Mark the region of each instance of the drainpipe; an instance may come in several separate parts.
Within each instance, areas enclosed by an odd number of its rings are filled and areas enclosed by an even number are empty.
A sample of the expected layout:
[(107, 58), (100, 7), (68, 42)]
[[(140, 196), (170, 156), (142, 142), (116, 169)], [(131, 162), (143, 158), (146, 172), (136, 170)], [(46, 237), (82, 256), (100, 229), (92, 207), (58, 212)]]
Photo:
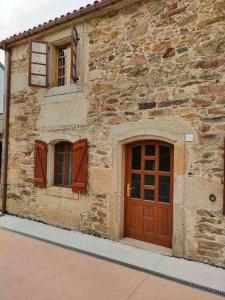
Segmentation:
[(9, 133), (9, 121), (10, 101), (11, 71), (11, 50), (6, 48), (2, 49), (5, 50), (5, 78), (4, 83), (5, 81), (4, 96), (4, 112), (3, 116), (4, 116), (3, 138), (3, 148), (2, 169), (2, 209), (1, 209), (3, 214), (7, 213), (7, 189), (8, 167), (8, 155)]
[(224, 188), (223, 195), (223, 214), (225, 217), (225, 136), (224, 138), (224, 154), (223, 152), (224, 160), (223, 159), (224, 167), (224, 171), (223, 186), (223, 190)]

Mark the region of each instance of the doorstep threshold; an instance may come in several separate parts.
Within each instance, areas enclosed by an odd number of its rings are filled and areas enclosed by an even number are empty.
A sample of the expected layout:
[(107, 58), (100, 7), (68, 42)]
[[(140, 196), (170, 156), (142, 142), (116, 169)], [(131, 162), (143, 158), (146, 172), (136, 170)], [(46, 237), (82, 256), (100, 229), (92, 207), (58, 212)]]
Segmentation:
[(172, 249), (157, 245), (142, 241), (127, 237), (125, 237), (121, 239), (120, 238), (119, 242), (126, 245), (137, 248), (149, 251), (150, 252), (158, 253), (164, 255), (168, 256), (172, 256)]

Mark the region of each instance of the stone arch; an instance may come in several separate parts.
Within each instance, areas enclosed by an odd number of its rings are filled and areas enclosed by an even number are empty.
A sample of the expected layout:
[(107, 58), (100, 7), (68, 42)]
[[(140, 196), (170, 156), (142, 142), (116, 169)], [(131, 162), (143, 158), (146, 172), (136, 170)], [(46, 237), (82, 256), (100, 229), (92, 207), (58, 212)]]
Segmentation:
[(120, 239), (123, 237), (124, 221), (124, 183), (125, 149), (125, 145), (136, 141), (147, 140), (158, 140), (166, 142), (174, 146), (174, 204), (173, 241), (173, 247), (172, 251), (174, 255), (182, 257), (184, 252), (184, 199), (183, 195), (184, 191), (185, 175), (185, 134), (192, 133), (192, 128), (184, 123), (179, 124), (174, 124), (174, 120), (167, 119), (156, 122), (153, 120), (145, 120), (121, 126), (120, 125), (112, 127), (110, 134), (110, 142), (112, 143), (113, 151), (112, 159), (113, 179), (113, 190), (115, 194), (113, 203), (115, 204), (110, 206), (113, 212), (110, 212), (110, 228), (113, 228), (110, 234), (114, 239)]

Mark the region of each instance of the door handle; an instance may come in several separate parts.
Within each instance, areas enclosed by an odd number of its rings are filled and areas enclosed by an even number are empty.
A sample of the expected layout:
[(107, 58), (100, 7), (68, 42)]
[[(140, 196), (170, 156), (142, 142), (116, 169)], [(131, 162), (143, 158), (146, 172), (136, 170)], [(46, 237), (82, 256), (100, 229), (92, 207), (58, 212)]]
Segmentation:
[(131, 194), (131, 190), (134, 188), (130, 187), (130, 183), (128, 183), (127, 186), (127, 198), (130, 198)]

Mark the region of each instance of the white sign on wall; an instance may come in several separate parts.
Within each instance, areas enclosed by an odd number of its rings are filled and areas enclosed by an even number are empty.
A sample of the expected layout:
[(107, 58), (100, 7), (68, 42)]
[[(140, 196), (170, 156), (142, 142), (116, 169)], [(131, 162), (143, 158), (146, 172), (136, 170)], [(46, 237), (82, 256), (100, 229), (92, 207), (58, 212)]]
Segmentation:
[(185, 142), (193, 142), (194, 140), (194, 135), (192, 134), (185, 134)]

